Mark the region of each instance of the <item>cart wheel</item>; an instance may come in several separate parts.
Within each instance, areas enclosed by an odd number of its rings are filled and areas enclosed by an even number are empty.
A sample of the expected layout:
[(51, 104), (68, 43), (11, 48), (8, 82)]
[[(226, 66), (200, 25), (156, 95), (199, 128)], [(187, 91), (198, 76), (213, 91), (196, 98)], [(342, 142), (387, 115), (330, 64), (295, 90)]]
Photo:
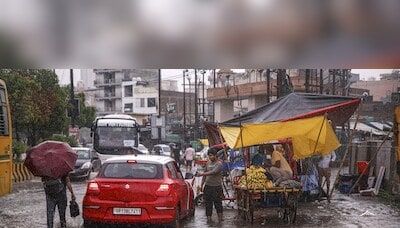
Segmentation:
[(294, 207), (285, 208), (283, 214), (283, 220), (287, 222), (286, 223), (290, 225), (291, 224), (295, 223), (296, 218), (297, 214), (297, 206), (292, 206)]
[(204, 196), (203, 194), (199, 194), (199, 196), (198, 194), (194, 200), (195, 205), (198, 206), (204, 206), (205, 202), (204, 201)]

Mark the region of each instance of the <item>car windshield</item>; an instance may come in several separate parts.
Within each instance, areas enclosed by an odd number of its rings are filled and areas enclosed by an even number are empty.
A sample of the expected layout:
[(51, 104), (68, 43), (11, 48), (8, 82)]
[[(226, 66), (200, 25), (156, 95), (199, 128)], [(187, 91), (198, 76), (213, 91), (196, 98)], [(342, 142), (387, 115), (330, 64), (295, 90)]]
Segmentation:
[(90, 151), (88, 150), (77, 149), (75, 150), (78, 156), (78, 159), (90, 159)]
[(146, 146), (140, 145), (138, 147), (139, 150), (146, 150), (148, 148), (144, 147)]
[(114, 148), (117, 147), (125, 147), (125, 146), (134, 144), (136, 137), (137, 131), (135, 127), (104, 127), (100, 126), (97, 130), (99, 138), (99, 146), (102, 147)]
[(162, 147), (164, 152), (171, 152), (170, 147), (168, 146), (164, 146)]
[(103, 169), (100, 176), (106, 178), (112, 178), (135, 179), (162, 179), (163, 176), (162, 171), (162, 165), (158, 164), (144, 163), (108, 163)]

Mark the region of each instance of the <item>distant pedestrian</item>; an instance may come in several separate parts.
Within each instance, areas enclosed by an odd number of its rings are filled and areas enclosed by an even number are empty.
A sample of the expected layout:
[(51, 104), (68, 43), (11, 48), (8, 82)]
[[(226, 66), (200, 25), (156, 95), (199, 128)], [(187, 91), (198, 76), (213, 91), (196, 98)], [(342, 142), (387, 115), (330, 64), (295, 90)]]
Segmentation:
[(180, 144), (176, 144), (173, 150), (174, 158), (179, 168), (180, 168), (181, 164), (181, 157), (180, 159), (181, 153), (181, 146)]
[(55, 211), (56, 205), (59, 213), (60, 220), (60, 224), (61, 228), (66, 228), (66, 216), (67, 200), (67, 196), (66, 189), (68, 188), (71, 194), (71, 201), (75, 201), (76, 199), (68, 176), (64, 176), (64, 177), (56, 179), (51, 178), (47, 177), (42, 177), (42, 181), (43, 183), (46, 196), (47, 218), (47, 228), (53, 228), (54, 219)]
[[(322, 184), (322, 179), (325, 178), (327, 186), (327, 196), (329, 196), (330, 186), (331, 169), (330, 166), (331, 162), (336, 160), (336, 155), (334, 151), (333, 152), (327, 155), (321, 157), (321, 158), (318, 162), (318, 168), (319, 178), (318, 180), (321, 191), (323, 191)], [(330, 201), (329, 197), (328, 200), (329, 201)]]
[(185, 153), (186, 169), (186, 171), (191, 172), (193, 160), (194, 159), (195, 151), (189, 143), (187, 150), (186, 148)]
[(206, 209), (207, 222), (211, 222), (212, 211), (214, 206), (217, 212), (219, 222), (222, 222), (223, 218), (222, 197), (223, 199), (222, 178), (222, 174), (223, 166), (221, 161), (217, 157), (217, 149), (211, 147), (208, 151), (208, 156), (209, 160), (206, 165), (205, 169), (203, 173), (197, 173), (197, 176), (203, 176), (201, 184), (201, 187), (203, 191)]

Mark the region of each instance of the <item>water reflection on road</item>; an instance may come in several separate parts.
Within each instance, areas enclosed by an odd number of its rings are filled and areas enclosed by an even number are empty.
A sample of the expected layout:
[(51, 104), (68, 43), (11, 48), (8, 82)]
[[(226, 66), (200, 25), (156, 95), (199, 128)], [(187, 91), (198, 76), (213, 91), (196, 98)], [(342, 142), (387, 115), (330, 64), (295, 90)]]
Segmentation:
[[(299, 204), (297, 219), (295, 224), (290, 226), (278, 217), (276, 209), (257, 210), (255, 214), (254, 226), (243, 221), (238, 215), (237, 210), (226, 207), (224, 209), (224, 220), (222, 224), (218, 224), (216, 214), (214, 214), (213, 223), (207, 223), (204, 208), (197, 206), (195, 217), (181, 222), (184, 227), (239, 227), (243, 228), (250, 227), (282, 226), (287, 227), (317, 227), (321, 226), (338, 227), (348, 226), (363, 227), (400, 227), (400, 210), (384, 203), (377, 198), (369, 197), (364, 197), (356, 195), (347, 196), (336, 193), (330, 204), (325, 201)], [(46, 226), (45, 199), (44, 193), (39, 179), (21, 184), (16, 184), (14, 193), (0, 198), (0, 227), (16, 227), (20, 228), (25, 227), (29, 228)], [(73, 187), (80, 206), (86, 190), (86, 181), (73, 182)], [(73, 219), (69, 217), (69, 212), (67, 212), (68, 223), (69, 227), (82, 227), (82, 216)], [(58, 224), (58, 214), (55, 217), (56, 224)]]

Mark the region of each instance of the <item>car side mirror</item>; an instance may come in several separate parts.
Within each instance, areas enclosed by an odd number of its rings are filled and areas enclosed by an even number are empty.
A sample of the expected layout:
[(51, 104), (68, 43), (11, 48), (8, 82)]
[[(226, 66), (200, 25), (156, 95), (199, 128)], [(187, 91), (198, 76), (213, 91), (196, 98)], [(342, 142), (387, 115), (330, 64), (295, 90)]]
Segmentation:
[(188, 171), (185, 175), (185, 179), (193, 179), (194, 178), (194, 174), (189, 172)]

